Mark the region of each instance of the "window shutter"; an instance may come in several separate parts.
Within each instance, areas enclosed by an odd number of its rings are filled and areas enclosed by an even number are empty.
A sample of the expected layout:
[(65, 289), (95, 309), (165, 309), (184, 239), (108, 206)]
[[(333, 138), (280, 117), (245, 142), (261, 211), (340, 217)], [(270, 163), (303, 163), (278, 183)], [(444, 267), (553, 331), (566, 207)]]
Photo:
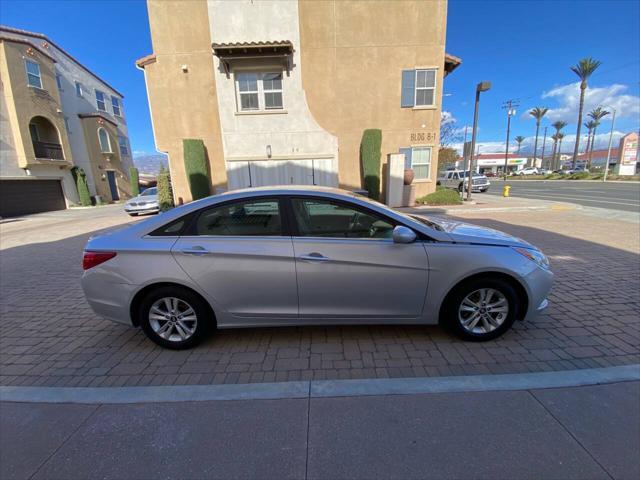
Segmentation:
[(414, 107), (415, 87), (415, 70), (402, 70), (402, 80), (401, 103), (401, 108), (410, 108)]
[(401, 148), (399, 149), (399, 153), (401, 153), (405, 155), (405, 169), (410, 169), (412, 164), (412, 149), (408, 147), (406, 148)]

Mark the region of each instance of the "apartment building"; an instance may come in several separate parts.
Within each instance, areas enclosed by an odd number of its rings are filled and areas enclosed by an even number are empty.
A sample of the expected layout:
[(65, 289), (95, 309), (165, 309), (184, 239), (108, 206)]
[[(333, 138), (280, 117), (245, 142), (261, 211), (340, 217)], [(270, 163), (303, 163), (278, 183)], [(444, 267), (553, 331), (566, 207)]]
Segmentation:
[(91, 195), (106, 202), (115, 201), (130, 196), (129, 169), (132, 159), (123, 103), (123, 95), (43, 34), (0, 26), (0, 94), (2, 101), (0, 108), (0, 216), (7, 216), (62, 209), (79, 202), (77, 190), (71, 169), (75, 166), (81, 167), (86, 174)]
[(137, 61), (137, 66), (144, 72), (157, 149), (168, 154), (176, 200), (191, 200), (184, 164), (182, 139), (201, 138), (206, 146), (213, 192), (262, 185), (291, 184), (327, 185), (355, 189), (362, 187), (359, 153), (363, 131), (368, 128), (382, 129), (382, 162), (392, 153), (405, 153), (407, 167), (414, 168), (418, 196), (435, 190), (443, 78), (460, 64), (460, 60), (445, 53), (447, 0), (417, 1), (383, 1), (221, 0), (197, 1), (147, 0), (153, 53)]

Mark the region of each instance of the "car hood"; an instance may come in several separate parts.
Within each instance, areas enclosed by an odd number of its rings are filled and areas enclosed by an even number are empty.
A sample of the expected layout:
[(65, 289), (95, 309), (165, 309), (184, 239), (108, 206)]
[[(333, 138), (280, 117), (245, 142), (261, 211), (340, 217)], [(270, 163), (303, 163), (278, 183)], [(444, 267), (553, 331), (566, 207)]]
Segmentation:
[(430, 219), (442, 228), (442, 230), (448, 234), (452, 241), (459, 243), (467, 243), (493, 245), (514, 246), (521, 246), (529, 248), (535, 248), (529, 243), (519, 238), (497, 230), (489, 228), (462, 222), (439, 219)]
[(138, 203), (138, 202), (153, 203), (158, 201), (158, 199), (157, 195), (139, 195), (128, 200), (127, 203), (133, 202)]

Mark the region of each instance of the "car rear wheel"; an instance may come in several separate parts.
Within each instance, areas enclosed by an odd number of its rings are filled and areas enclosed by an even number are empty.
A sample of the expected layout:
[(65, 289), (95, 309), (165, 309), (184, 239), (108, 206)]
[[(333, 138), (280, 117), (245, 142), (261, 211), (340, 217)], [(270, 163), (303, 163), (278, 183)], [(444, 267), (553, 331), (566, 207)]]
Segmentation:
[(145, 333), (152, 341), (161, 346), (172, 349), (184, 349), (192, 347), (199, 343), (206, 333), (210, 324), (210, 311), (205, 303), (198, 295), (191, 291), (183, 288), (170, 286), (159, 288), (147, 294), (141, 302), (138, 313), (141, 327)]
[(507, 282), (499, 278), (486, 277), (473, 279), (458, 286), (448, 297), (442, 311), (442, 321), (447, 328), (460, 338), (471, 341), (486, 341), (494, 339), (505, 333), (513, 324), (516, 318), (516, 313), (520, 306), (517, 294), (513, 287)]

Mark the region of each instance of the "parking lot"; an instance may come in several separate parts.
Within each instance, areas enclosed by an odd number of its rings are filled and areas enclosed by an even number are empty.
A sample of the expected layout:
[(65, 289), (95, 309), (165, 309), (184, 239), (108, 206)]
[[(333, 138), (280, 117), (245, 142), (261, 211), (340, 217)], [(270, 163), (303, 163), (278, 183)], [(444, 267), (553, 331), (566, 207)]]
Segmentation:
[(133, 221), (116, 205), (95, 209), (75, 210), (4, 220), (0, 227), (1, 239), (0, 266), (0, 385), (99, 386), (243, 383), (317, 379), (416, 377), (581, 369), (640, 362), (640, 255), (638, 222), (616, 219), (584, 210), (487, 211), (462, 209), (454, 215), (460, 219), (510, 232), (541, 247), (550, 258), (556, 279), (548, 311), (532, 322), (519, 322), (500, 340), (479, 344), (461, 342), (435, 326), (380, 326), (242, 329), (220, 331), (192, 351), (168, 351), (155, 346), (138, 330), (103, 320), (91, 313), (80, 287), (82, 248), (88, 237), (102, 230)]

